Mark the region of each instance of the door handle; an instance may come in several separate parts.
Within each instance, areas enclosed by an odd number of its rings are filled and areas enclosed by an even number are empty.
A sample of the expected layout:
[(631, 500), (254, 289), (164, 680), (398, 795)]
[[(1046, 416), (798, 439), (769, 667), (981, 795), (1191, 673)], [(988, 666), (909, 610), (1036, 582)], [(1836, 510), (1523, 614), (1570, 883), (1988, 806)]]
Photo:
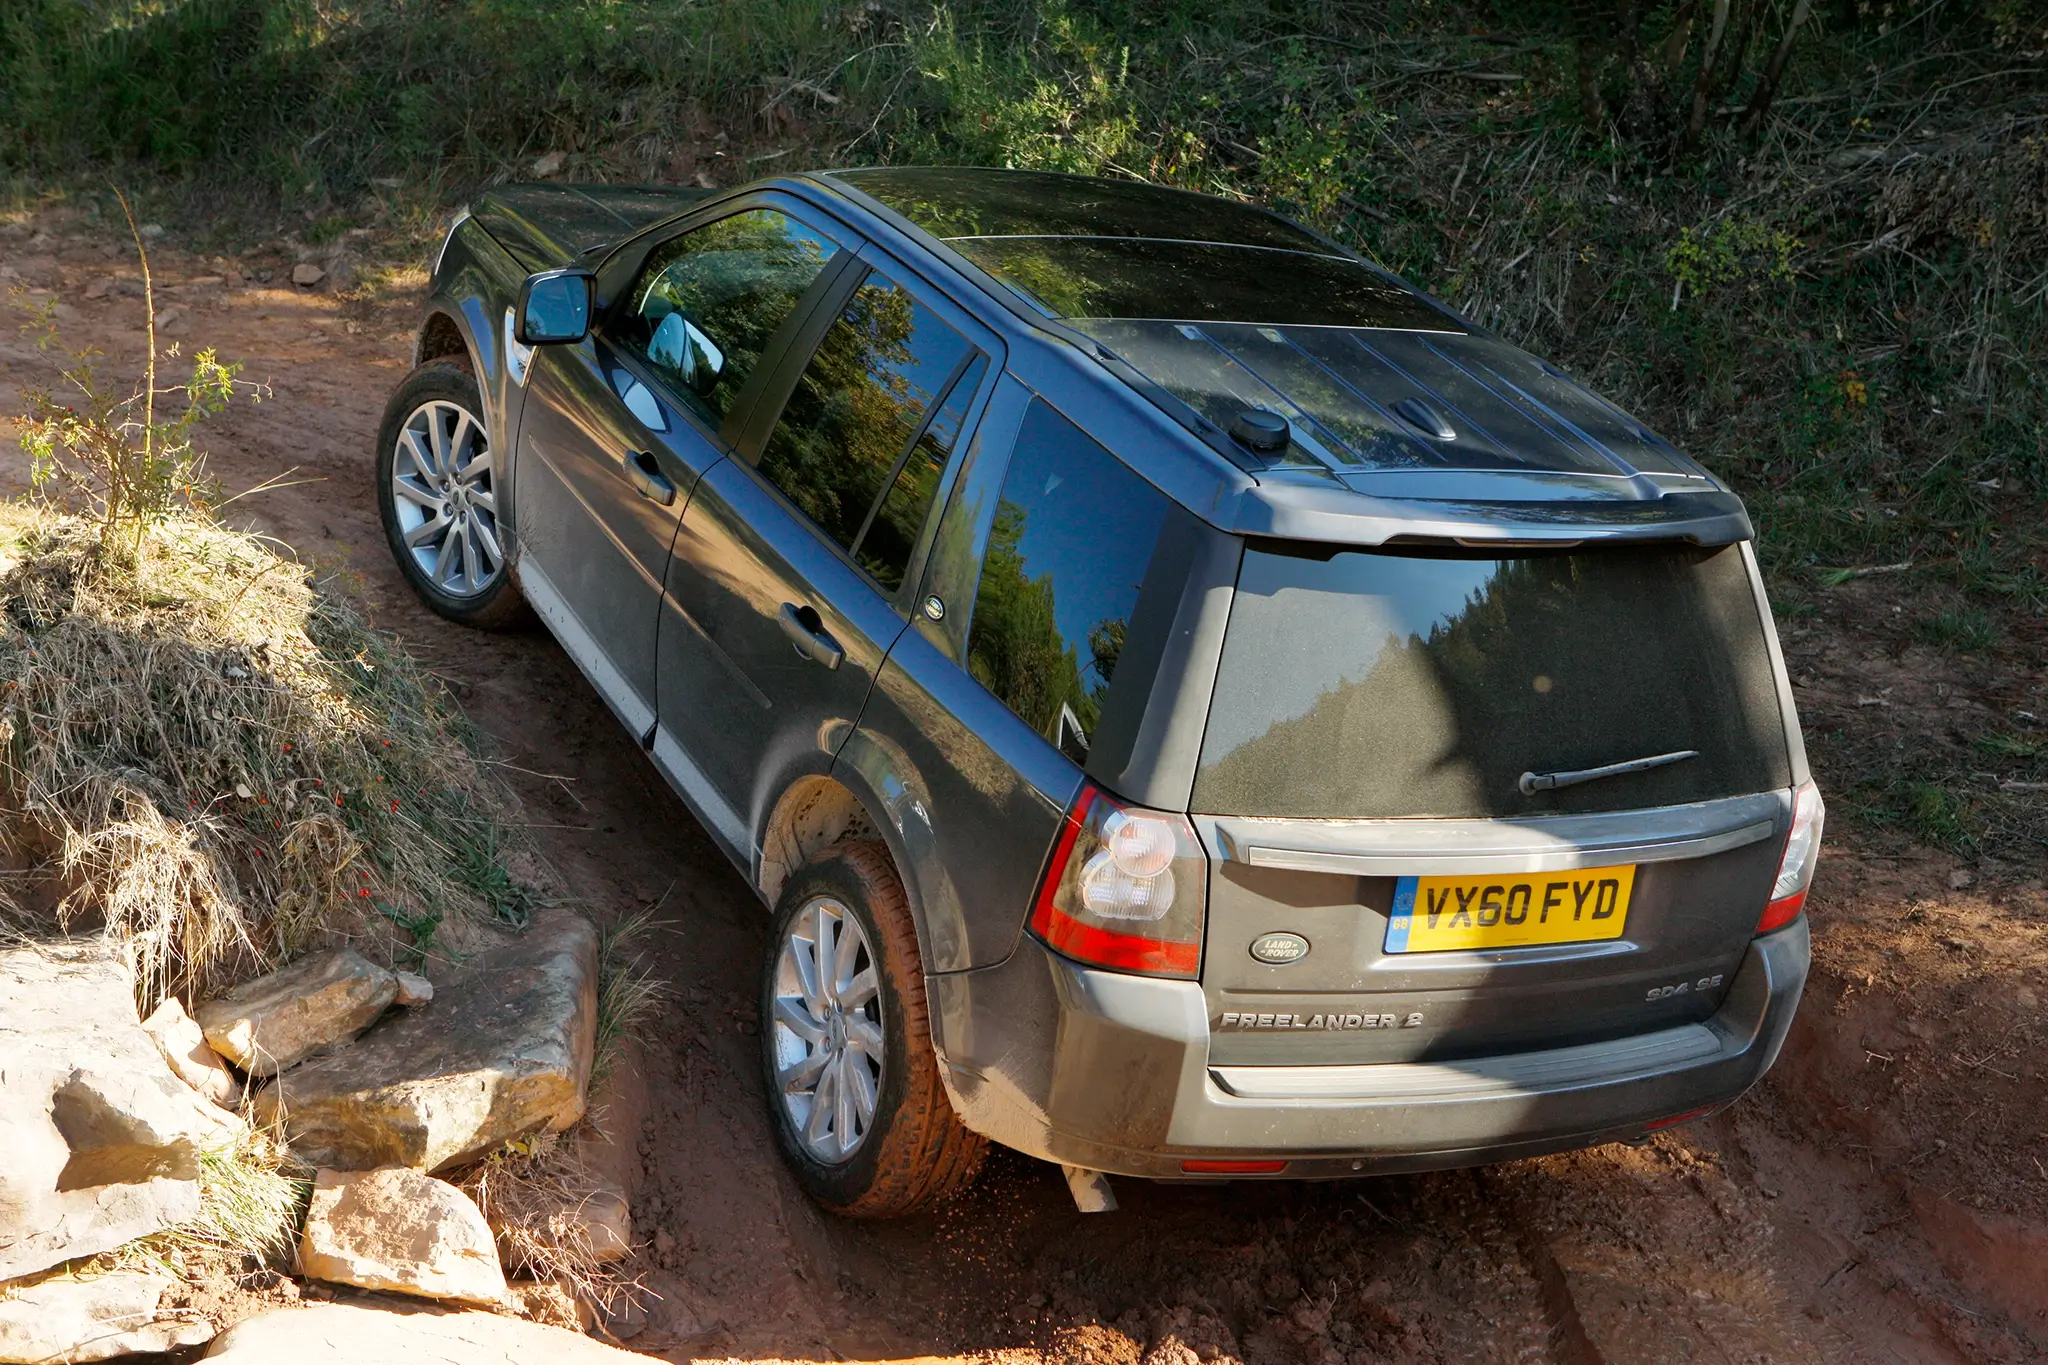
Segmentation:
[(779, 619), (782, 630), (799, 653), (835, 671), (845, 658), (845, 650), (824, 630), (822, 621), (815, 608), (785, 602), (780, 608)]
[(677, 492), (674, 483), (661, 473), (651, 452), (637, 452), (628, 450), (622, 458), (627, 477), (639, 494), (663, 506), (673, 505)]

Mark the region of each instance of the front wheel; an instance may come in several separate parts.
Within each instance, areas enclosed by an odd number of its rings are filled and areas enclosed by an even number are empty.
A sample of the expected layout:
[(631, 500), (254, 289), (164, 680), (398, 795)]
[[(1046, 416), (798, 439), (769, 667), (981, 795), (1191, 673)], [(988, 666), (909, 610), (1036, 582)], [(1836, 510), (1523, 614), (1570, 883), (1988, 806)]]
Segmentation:
[(987, 1144), (960, 1123), (944, 1090), (932, 1041), (916, 934), (903, 888), (883, 845), (848, 840), (792, 875), (778, 902), (761, 990), (762, 1058), (771, 1118), (783, 1156), (811, 1198), (831, 1211), (852, 1217), (885, 1218), (906, 1214), (954, 1194), (973, 1181)]
[(398, 566), (421, 599), (438, 614), (465, 625), (500, 629), (525, 623), (529, 614), (510, 573), (513, 548), (510, 527), (502, 513), (499, 457), (483, 419), (484, 406), (472, 371), (457, 358), (439, 358), (422, 365), (405, 379), (388, 404), (379, 430), (377, 474), (381, 519)]

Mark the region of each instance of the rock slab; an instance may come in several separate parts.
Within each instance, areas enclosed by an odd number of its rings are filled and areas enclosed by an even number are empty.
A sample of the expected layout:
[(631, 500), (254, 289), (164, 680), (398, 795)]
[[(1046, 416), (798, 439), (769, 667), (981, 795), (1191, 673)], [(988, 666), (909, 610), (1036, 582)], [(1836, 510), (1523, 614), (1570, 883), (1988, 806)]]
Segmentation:
[(53, 1277), (0, 1295), (0, 1362), (36, 1362), (40, 1365), (69, 1365), (140, 1353), (157, 1353), (203, 1344), (215, 1335), (209, 1322), (193, 1317), (159, 1316), (161, 1300), (173, 1282), (167, 1277), (135, 1272), (115, 1272), (91, 1278)]
[(310, 1277), (375, 1290), (492, 1305), (506, 1303), (508, 1293), (491, 1230), (479, 1209), (459, 1188), (407, 1168), (397, 1167), (365, 1172), (319, 1171), (300, 1247), (301, 1268)]
[(401, 1165), (432, 1172), (485, 1155), (509, 1139), (542, 1129), (565, 1131), (584, 1113), (595, 1039), (598, 936), (587, 920), (560, 913), (539, 921), (519, 939), (471, 959), (437, 989), (433, 1001), (386, 1019), (354, 1042), (295, 1068), (257, 1095), (252, 1110), (261, 1124), (280, 1117), (293, 1155), (313, 1166), (346, 1171)]
[(169, 997), (142, 1024), (173, 1071), (211, 1102), (231, 1110), (241, 1099), (242, 1089), (221, 1058), (206, 1041), (199, 1025), (189, 1017), (177, 997)]
[(399, 985), (393, 973), (368, 961), (352, 949), (344, 948), (311, 955), (276, 972), (241, 985), (222, 997), (200, 1004), (194, 1014), (209, 1045), (254, 1077), (270, 1077), (326, 1047), (353, 1037), (377, 1019), (396, 999)]
[(610, 1347), (571, 1331), (482, 1312), (421, 1310), (402, 1312), (335, 1304), (270, 1313), (243, 1321), (218, 1338), (206, 1358), (233, 1365), (361, 1365), (365, 1362), (431, 1362), (435, 1365), (628, 1365), (657, 1358)]
[(96, 940), (25, 946), (0, 953), (0, 1281), (29, 1275), (70, 1259), (92, 1255), (197, 1216), (199, 1203), (197, 1177), (202, 1152), (236, 1139), (240, 1127), (174, 1073), (136, 1017), (128, 974), (102, 943)]

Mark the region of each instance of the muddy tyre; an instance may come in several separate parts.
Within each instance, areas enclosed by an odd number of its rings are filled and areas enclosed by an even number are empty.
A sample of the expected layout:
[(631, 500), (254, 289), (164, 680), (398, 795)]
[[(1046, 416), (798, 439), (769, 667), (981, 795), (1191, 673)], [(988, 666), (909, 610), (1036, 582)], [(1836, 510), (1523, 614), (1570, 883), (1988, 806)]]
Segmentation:
[(760, 995), (762, 1058), (770, 1118), (783, 1156), (809, 1195), (826, 1209), (849, 1217), (888, 1218), (906, 1214), (954, 1194), (972, 1181), (985, 1153), (986, 1141), (966, 1129), (954, 1112), (941, 1081), (928, 1018), (921, 959), (905, 891), (882, 844), (850, 840), (837, 845), (793, 874), (778, 900)]
[(485, 410), (474, 375), (464, 358), (442, 357), (419, 366), (401, 384), (388, 403), (379, 429), (376, 465), (380, 515), (395, 560), (414, 591), (436, 613), (458, 623), (491, 630), (527, 625), (532, 617), (511, 576), (515, 550), (509, 516), (501, 515), (498, 455), (484, 421)]

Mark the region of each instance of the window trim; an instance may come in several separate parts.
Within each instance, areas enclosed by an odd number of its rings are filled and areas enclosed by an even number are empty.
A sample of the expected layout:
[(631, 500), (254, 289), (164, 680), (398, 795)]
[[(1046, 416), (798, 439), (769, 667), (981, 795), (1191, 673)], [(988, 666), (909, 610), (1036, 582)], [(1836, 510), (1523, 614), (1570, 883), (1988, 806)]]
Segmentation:
[[(923, 438), (938, 415), (952, 399), (954, 391), (977, 359), (985, 359), (981, 352), (970, 345), (939, 387), (882, 481), (848, 549), (848, 554), (858, 560), (859, 550), (893, 488)], [(955, 438), (955, 446), (959, 445), (967, 433), (963, 415), (962, 433)], [(947, 451), (947, 465), (952, 462), (953, 450)], [(930, 519), (933, 509), (927, 509), (926, 520)], [(908, 563), (904, 580), (908, 581)], [(934, 509), (937, 505), (935, 488)]]
[[(815, 301), (804, 325), (776, 366), (777, 385), (760, 396), (743, 433), (732, 447), (732, 464), (742, 468), (814, 537), (850, 567), (902, 616), (911, 617), (921, 595), (932, 543), (985, 416), (1006, 373), (1006, 349), (1000, 336), (917, 270), (870, 244), (854, 255), (860, 266), (837, 274), (833, 291)], [(759, 460), (790, 396), (825, 335), (870, 271), (879, 271), (963, 337), (970, 349), (928, 408), (892, 470), (898, 469), (977, 355), (985, 357), (987, 365), (965, 411), (960, 431), (922, 525), (901, 585), (892, 592), (878, 581), (759, 470)], [(871, 506), (869, 521), (891, 484), (884, 482)]]

